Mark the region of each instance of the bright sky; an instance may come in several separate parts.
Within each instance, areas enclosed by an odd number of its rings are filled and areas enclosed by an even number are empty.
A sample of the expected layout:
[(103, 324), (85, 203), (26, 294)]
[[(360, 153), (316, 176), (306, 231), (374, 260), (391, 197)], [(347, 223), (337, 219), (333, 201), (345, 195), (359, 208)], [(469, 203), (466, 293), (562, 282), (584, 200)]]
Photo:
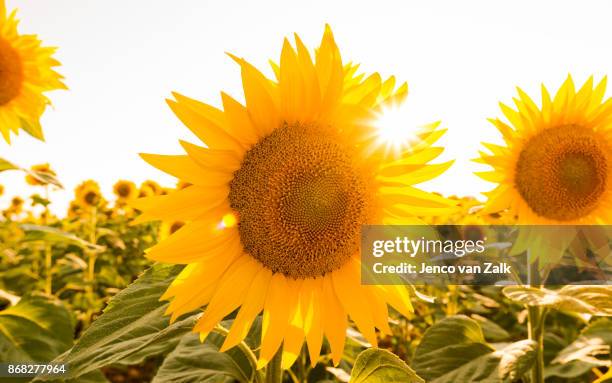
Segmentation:
[[(410, 92), (405, 108), (408, 127), (439, 120), (450, 130), (441, 143), (447, 148), (443, 158), (458, 160), (446, 174), (424, 187), (447, 194), (476, 195), (492, 187), (471, 174), (478, 167), (469, 160), (477, 156), (480, 141), (497, 139), (497, 133), (485, 118), (499, 116), (498, 101), (511, 102), (518, 84), (537, 100), (542, 82), (555, 90), (570, 72), (579, 83), (593, 73), (597, 80), (612, 69), (612, 56), (610, 48), (612, 2), (606, 1), (336, 1), (309, 1), (93, 0), (49, 0), (41, 1), (7, 0), (7, 8), (20, 8), (21, 32), (38, 34), (46, 44), (60, 47), (57, 56), (70, 90), (50, 93), (55, 109), (48, 109), (42, 120), (47, 140), (43, 144), (23, 134), (14, 139), (11, 147), (0, 141), (0, 156), (24, 166), (50, 161), (67, 190), (53, 192), (54, 210), (62, 214), (72, 195), (72, 188), (85, 178), (97, 179), (109, 197), (113, 183), (121, 177), (139, 182), (150, 177), (170, 187), (176, 181), (144, 163), (136, 153), (180, 153), (178, 139), (196, 140), (171, 112), (163, 100), (174, 90), (219, 106), (221, 89), (242, 100), (239, 69), (223, 52), (228, 51), (244, 57), (270, 74), (266, 60), (279, 57), (283, 38), (297, 32), (310, 48), (319, 44), (325, 22), (332, 26), (344, 60), (362, 63), (362, 70), (395, 76), (409, 82)], [(0, 181), (7, 189), (0, 206), (7, 205), (10, 195), (30, 195), (37, 191), (24, 183), (22, 173), (0, 173)]]

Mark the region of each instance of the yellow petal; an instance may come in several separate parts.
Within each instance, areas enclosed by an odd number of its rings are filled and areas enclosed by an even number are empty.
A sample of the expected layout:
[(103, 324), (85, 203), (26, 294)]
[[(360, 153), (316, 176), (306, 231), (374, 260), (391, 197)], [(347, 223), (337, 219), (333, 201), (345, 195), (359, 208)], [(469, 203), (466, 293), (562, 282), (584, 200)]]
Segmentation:
[[(168, 99), (167, 103), (178, 118), (199, 138), (210, 148), (228, 150), (233, 150), (237, 152), (244, 152), (244, 147), (236, 139), (229, 135), (222, 125), (217, 120), (218, 116), (213, 117), (201, 108), (196, 109), (191, 103), (183, 102), (178, 102)], [(175, 96), (179, 99), (184, 101), (184, 97)]]
[(268, 294), (264, 306), (264, 311), (262, 327), (262, 336), (260, 356), (257, 364), (258, 369), (264, 367), (273, 357), (279, 348), (286, 332), (291, 313), (296, 303), (292, 291), (289, 290), (286, 277), (282, 274), (278, 273), (273, 275), (269, 286)]
[(272, 276), (272, 272), (265, 268), (261, 267), (248, 290), (241, 308), (231, 327), (230, 331), (219, 351), (224, 352), (242, 342), (247, 335), (252, 324), (256, 317), (263, 309), (269, 286)]
[(210, 332), (225, 317), (241, 305), (248, 290), (256, 274), (260, 267), (255, 259), (248, 255), (243, 255), (235, 261), (227, 270), (221, 278), (219, 282), (215, 293), (199, 321), (194, 327), (194, 332)]
[(327, 276), (323, 278), (323, 285), (321, 299), (322, 307), (322, 323), (325, 334), (330, 344), (332, 358), (334, 365), (338, 365), (341, 361), (344, 349), (346, 337), (346, 331), (348, 326), (347, 315), (342, 306), (341, 302), (336, 294), (331, 276)]
[(359, 262), (353, 258), (346, 263), (342, 268), (333, 272), (332, 277), (334, 287), (339, 299), (345, 310), (357, 325), (358, 329), (373, 346), (377, 346), (377, 340), (374, 328), (373, 316), (369, 306), (363, 305), (363, 300), (362, 287), (360, 281), (360, 275)]

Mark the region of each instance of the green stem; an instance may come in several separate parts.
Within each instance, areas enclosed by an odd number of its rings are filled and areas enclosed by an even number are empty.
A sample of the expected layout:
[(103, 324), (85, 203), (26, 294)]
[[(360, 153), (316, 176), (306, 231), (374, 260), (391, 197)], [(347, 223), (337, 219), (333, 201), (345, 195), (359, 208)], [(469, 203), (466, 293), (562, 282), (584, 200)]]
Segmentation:
[(265, 383), (282, 383), (283, 372), (281, 367), (282, 357), (282, 345), (272, 359), (268, 364), (266, 368), (265, 379)]
[[(534, 365), (531, 370), (531, 383), (544, 383), (544, 327), (546, 313), (545, 309), (539, 306), (527, 306), (528, 312), (528, 335), (529, 339), (537, 342), (535, 361)], [(530, 262), (530, 278), (529, 283), (531, 287), (541, 288), (539, 264), (538, 259)]]
[[(263, 383), (263, 377), (260, 371), (257, 370), (257, 357), (247, 344), (243, 341), (236, 345), (243, 353), (247, 358), (251, 366), (252, 370), (254, 374), (254, 382), (259, 383)], [(221, 325), (219, 324), (213, 329), (217, 332), (225, 337), (227, 337), (230, 331)]]
[(51, 296), (52, 292), (52, 249), (50, 245), (46, 244), (44, 250), (45, 256), (45, 268), (46, 272), (45, 279), (45, 293)]
[[(89, 306), (86, 313), (85, 324), (87, 325), (90, 323), (93, 312), (93, 306), (95, 303), (94, 291), (95, 273), (95, 264), (97, 256), (97, 251), (88, 249), (86, 252), (88, 259), (88, 266), (84, 276), (87, 283), (86, 286), (86, 294)], [(89, 237), (89, 242), (92, 244), (96, 244), (97, 240), (96, 232), (97, 222), (97, 208), (93, 207), (91, 210)]]
[[(52, 247), (48, 244), (44, 243), (45, 273), (45, 293), (51, 295), (52, 293)], [(45, 185), (45, 199), (48, 203), (44, 205), (44, 211), (43, 222), (42, 222), (44, 226), (49, 226), (49, 221), (50, 211), (48, 206), (49, 196), (49, 189), (48, 185)]]
[(545, 312), (541, 307), (535, 306), (528, 306), (528, 335), (529, 339), (537, 342), (537, 345), (534, 365), (531, 371), (531, 383), (544, 383), (544, 349), (543, 345), (544, 339), (544, 326)]

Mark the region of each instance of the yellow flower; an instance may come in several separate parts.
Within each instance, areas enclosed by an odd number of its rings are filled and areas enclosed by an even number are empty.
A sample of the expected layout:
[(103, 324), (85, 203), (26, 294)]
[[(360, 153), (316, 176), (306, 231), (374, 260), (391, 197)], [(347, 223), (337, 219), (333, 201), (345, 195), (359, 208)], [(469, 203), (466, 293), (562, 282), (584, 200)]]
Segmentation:
[(139, 197), (145, 197), (161, 195), (165, 194), (164, 190), (159, 184), (154, 181), (150, 180), (145, 180), (141, 185), (139, 191)]
[(71, 201), (68, 208), (67, 212), (67, 216), (69, 219), (73, 219), (82, 215), (82, 208), (80, 204), (76, 201)]
[(603, 101), (606, 85), (605, 79), (594, 87), (592, 76), (577, 92), (569, 76), (552, 100), (546, 88), (542, 85), (542, 104), (539, 108), (524, 91), (518, 89), (519, 98), (515, 99), (516, 111), (501, 103), (501, 108), (510, 125), (498, 119), (490, 120), (503, 135), (505, 146), (484, 143), (490, 153), (481, 152), (480, 162), (490, 165), (495, 170), (478, 173), (483, 179), (496, 183), (496, 188), (487, 194), (488, 198), (486, 208), (490, 213), (507, 209), (518, 218), (519, 224), (610, 224), (612, 220), (612, 100)]
[(75, 197), (78, 204), (83, 207), (96, 207), (100, 205), (103, 201), (103, 200), (98, 183), (92, 180), (85, 181), (75, 188)]
[(178, 230), (185, 225), (185, 223), (181, 221), (175, 221), (173, 222), (164, 222), (160, 225), (159, 234), (159, 240), (163, 240), (167, 238)]
[(11, 199), (11, 201), (10, 205), (7, 209), (3, 211), (3, 214), (7, 217), (9, 217), (13, 215), (18, 215), (22, 213), (23, 211), (24, 200), (17, 196)]
[(0, 195), (1, 197), (4, 193), (4, 186), (0, 184)]
[(56, 49), (42, 46), (36, 35), (20, 35), (17, 30), (18, 23), (15, 10), (7, 16), (4, 1), (0, 0), (0, 132), (6, 141), (10, 143), (10, 132), (17, 134), (20, 127), (33, 136), (42, 140), (43, 135), (39, 120), (49, 101), (42, 93), (57, 89), (67, 89), (60, 79), (64, 78), (54, 71), (53, 67), (60, 66), (59, 62), (52, 57)]
[[(46, 164), (41, 164), (32, 166), (30, 171), (40, 174), (45, 175), (56, 176), (56, 173), (51, 169), (49, 163), (44, 163)], [(36, 177), (30, 174), (28, 174), (25, 179), (27, 183), (33, 186), (43, 186), (49, 184)]]
[(136, 221), (158, 220), (187, 222), (180, 230), (148, 251), (148, 257), (156, 261), (188, 265), (161, 298), (172, 300), (167, 312), (174, 320), (182, 314), (206, 305), (206, 310), (194, 329), (205, 336), (228, 314), (241, 307), (222, 348), (231, 348), (243, 340), (256, 316), (263, 310), (263, 325), (259, 367), (266, 366), (283, 342), (282, 367), (287, 369), (296, 360), (305, 338), (313, 365), (318, 359), (324, 334), (330, 342), (334, 363), (339, 363), (343, 350), (349, 315), (369, 342), (377, 344), (375, 328), (388, 334), (387, 303), (408, 316), (412, 310), (409, 292), (404, 286), (365, 286), (360, 284), (360, 231), (363, 224), (422, 223), (416, 216), (445, 213), (451, 204), (446, 199), (422, 191), (413, 185), (435, 177), (451, 164), (427, 165), (443, 151), (430, 146), (444, 133), (435, 124), (422, 131), (413, 147), (403, 149), (397, 158), (387, 158), (385, 147), (375, 147), (377, 137), (373, 120), (384, 105), (400, 102), (406, 96), (407, 84), (396, 88), (393, 76), (384, 82), (378, 73), (365, 77), (356, 73), (357, 66), (343, 64), (331, 31), (328, 26), (313, 62), (309, 52), (296, 35), (296, 49), (285, 39), (279, 66), (274, 64), (276, 80), (269, 79), (245, 60), (232, 56), (241, 68), (246, 107), (222, 92), (223, 111), (177, 93), (167, 102), (179, 119), (205, 143), (207, 148), (182, 141), (187, 156), (141, 155), (152, 165), (193, 185), (165, 196), (158, 196), (137, 200), (133, 205), (144, 213)]
[(130, 181), (124, 180), (120, 180), (113, 185), (113, 191), (119, 200), (124, 201), (128, 201), (133, 199), (138, 196), (138, 189), (134, 183)]

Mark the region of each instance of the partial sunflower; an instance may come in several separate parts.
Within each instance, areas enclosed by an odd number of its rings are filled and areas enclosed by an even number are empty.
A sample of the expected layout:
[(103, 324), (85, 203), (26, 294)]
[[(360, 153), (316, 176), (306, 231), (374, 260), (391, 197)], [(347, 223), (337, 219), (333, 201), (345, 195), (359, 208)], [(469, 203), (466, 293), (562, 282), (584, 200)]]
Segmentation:
[(78, 204), (83, 207), (87, 207), (89, 208), (101, 206), (103, 199), (98, 183), (92, 180), (87, 180), (82, 183), (75, 188), (75, 199)]
[(246, 105), (221, 92), (223, 111), (177, 93), (167, 102), (177, 117), (204, 142), (207, 147), (181, 142), (188, 155), (141, 155), (152, 165), (192, 185), (167, 195), (137, 200), (133, 205), (143, 212), (138, 221), (158, 220), (187, 222), (182, 228), (147, 252), (148, 257), (157, 261), (187, 265), (162, 298), (172, 300), (167, 311), (174, 321), (181, 315), (203, 306), (208, 306), (193, 330), (205, 336), (229, 313), (240, 308), (222, 348), (226, 350), (243, 340), (256, 316), (263, 310), (263, 323), (259, 367), (266, 365), (283, 343), (282, 366), (287, 369), (296, 360), (305, 338), (313, 365), (317, 362), (324, 334), (330, 342), (333, 361), (338, 364), (343, 353), (348, 314), (371, 344), (377, 344), (375, 328), (388, 334), (387, 303), (408, 316), (412, 310), (410, 296), (405, 286), (365, 286), (360, 284), (360, 231), (363, 224), (399, 224), (422, 223), (417, 216), (447, 214), (452, 203), (441, 197), (417, 189), (414, 185), (433, 178), (445, 171), (452, 163), (427, 164), (443, 151), (431, 145), (444, 133), (435, 123), (420, 132), (416, 143), (392, 158), (386, 157), (387, 148), (378, 145), (373, 120), (385, 105), (401, 102), (408, 92), (406, 83), (396, 88), (394, 76), (384, 81), (378, 73), (366, 76), (356, 73), (357, 66), (343, 64), (331, 31), (328, 26), (314, 59), (297, 35), (295, 48), (285, 39), (279, 65), (273, 64), (277, 79), (269, 79), (242, 58), (230, 56), (240, 65)]
[(139, 192), (134, 182), (126, 180), (120, 180), (115, 183), (113, 187), (113, 191), (118, 200), (124, 202), (130, 201), (138, 196)]
[(139, 197), (145, 197), (161, 195), (166, 194), (162, 186), (160, 186), (157, 182), (150, 180), (145, 180), (141, 185), (139, 189)]
[(57, 174), (53, 171), (48, 163), (42, 164), (34, 165), (30, 168), (31, 172), (37, 174), (38, 178), (31, 174), (27, 174), (25, 178), (26, 182), (30, 185), (35, 186), (41, 186), (48, 185), (48, 182), (45, 182), (45, 176), (55, 177)]
[[(554, 97), (550, 97), (548, 90), (542, 85), (541, 107), (537, 105), (524, 91), (518, 89), (519, 98), (514, 99), (516, 109), (500, 104), (503, 113), (508, 120), (509, 124), (499, 119), (490, 120), (500, 131), (505, 142), (504, 146), (482, 143), (490, 152), (480, 152), (480, 157), (477, 161), (491, 166), (493, 170), (476, 174), (485, 179), (498, 185), (486, 194), (488, 198), (484, 211), (490, 213), (502, 212), (516, 217), (516, 222), (521, 225), (587, 225), (612, 223), (612, 99), (604, 100), (606, 78), (595, 86), (591, 76), (578, 91), (569, 75)], [(542, 238), (532, 238), (536, 230), (522, 231), (519, 240), (523, 248), (537, 243), (541, 245), (536, 253), (550, 254), (552, 262), (556, 261), (578, 233), (569, 226), (562, 234), (554, 228)]]
[(79, 217), (83, 214), (82, 207), (77, 201), (71, 201), (67, 210), (67, 216), (69, 219), (73, 219)]
[(47, 98), (43, 93), (52, 90), (67, 88), (62, 81), (63, 77), (52, 69), (61, 64), (52, 57), (56, 49), (42, 46), (36, 35), (20, 35), (17, 30), (18, 23), (15, 10), (7, 16), (4, 0), (0, 0), (0, 132), (6, 141), (10, 143), (10, 132), (17, 134), (20, 128), (38, 139), (44, 139), (39, 120), (49, 102)]

